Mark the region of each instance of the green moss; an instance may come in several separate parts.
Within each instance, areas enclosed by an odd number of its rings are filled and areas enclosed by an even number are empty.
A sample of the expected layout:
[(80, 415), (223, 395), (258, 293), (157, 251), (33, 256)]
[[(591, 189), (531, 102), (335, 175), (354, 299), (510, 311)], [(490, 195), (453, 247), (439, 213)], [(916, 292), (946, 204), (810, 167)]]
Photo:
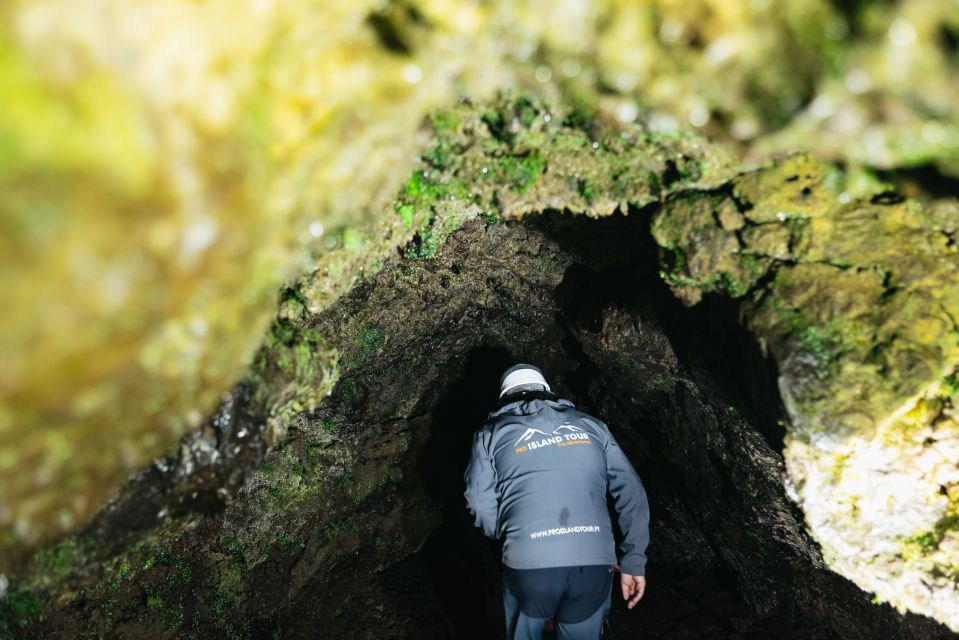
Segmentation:
[(218, 621), (230, 622), (225, 620), (226, 616), (230, 611), (238, 608), (243, 604), (244, 598), (242, 594), (236, 591), (229, 589), (218, 590), (211, 606), (211, 612)]
[(163, 615), (165, 626), (167, 630), (174, 631), (182, 627), (185, 619), (185, 613), (183, 605), (179, 603), (169, 607), (164, 611)]
[(647, 390), (663, 393), (668, 393), (675, 390), (677, 381), (675, 377), (662, 374), (655, 374), (646, 379), (645, 384)]
[(623, 198), (635, 192), (639, 186), (639, 182), (631, 170), (617, 169), (612, 174), (612, 184), (610, 190), (610, 194), (617, 198)]
[(460, 226), (461, 218), (456, 215), (450, 215), (440, 222), (433, 220), (416, 234), (406, 247), (404, 253), (405, 257), (412, 260), (431, 259), (440, 251), (448, 236)]
[(455, 132), (459, 127), (461, 120), (460, 116), (455, 109), (440, 109), (435, 111), (430, 115), (430, 119), (434, 132), (440, 136), (446, 135)]
[(435, 188), (432, 183), (427, 177), (428, 174), (421, 170), (417, 170), (413, 174), (404, 187), (404, 194), (413, 201), (417, 201), (432, 196), (435, 200)]
[(941, 539), (936, 531), (928, 531), (915, 535), (907, 539), (907, 544), (915, 546), (922, 553), (930, 553), (938, 548), (939, 543)]
[(307, 475), (308, 469), (306, 465), (302, 462), (297, 460), (292, 462), (290, 466), (290, 471), (296, 476), (302, 479)]
[(743, 269), (756, 276), (760, 276), (766, 273), (772, 261), (770, 258), (761, 257), (749, 252), (744, 252), (739, 257), (739, 264)]
[(356, 394), (356, 382), (352, 379), (349, 378), (341, 380), (339, 388), (340, 395), (343, 400), (348, 403), (354, 399)]
[(277, 539), (277, 543), (284, 551), (289, 552), (293, 550), (297, 545), (296, 541), (288, 532), (283, 532)]
[(408, 259), (428, 259), (434, 257), (438, 252), (441, 247), (441, 242), (440, 237), (433, 228), (428, 228), (416, 234), (408, 246), (405, 254)]
[(675, 289), (698, 289), (705, 292), (714, 291), (721, 291), (733, 298), (741, 298), (749, 292), (755, 280), (747, 281), (740, 279), (737, 275), (724, 270), (709, 274), (703, 279), (697, 279), (689, 276), (686, 272), (687, 259), (684, 252), (677, 247), (672, 247), (667, 249), (672, 257), (670, 271), (660, 271), (661, 278), (671, 287)]
[(901, 553), (906, 560), (913, 561), (920, 560), (936, 552), (947, 532), (952, 531), (959, 531), (959, 513), (955, 513), (955, 506), (950, 506), (949, 512), (934, 525), (932, 529), (925, 531), (921, 531), (901, 541)]
[(410, 204), (401, 204), (397, 203), (396, 210), (405, 226), (409, 227), (413, 227), (415, 219), (415, 208)]
[(358, 335), (354, 346), (344, 359), (344, 364), (349, 368), (355, 367), (367, 361), (382, 346), (384, 338), (382, 332), (379, 328), (370, 326), (362, 329)]
[(171, 631), (182, 626), (185, 614), (184, 599), (196, 590), (193, 578), (193, 570), (186, 556), (177, 556), (165, 545), (147, 547), (147, 543), (141, 542), (131, 547), (125, 557), (115, 559), (106, 564), (105, 579), (95, 588), (104, 625), (95, 625), (91, 631), (102, 634), (102, 626), (111, 627), (118, 614), (127, 614), (142, 603)]
[(228, 554), (242, 556), (244, 548), (239, 539), (234, 536), (227, 536), (221, 539), (224, 548)]
[(99, 609), (105, 625), (109, 628), (113, 623), (113, 611), (116, 604), (111, 600), (107, 600), (100, 605)]
[(383, 333), (378, 327), (367, 327), (362, 330), (359, 336), (358, 341), (362, 350), (367, 354), (372, 354), (376, 352), (383, 343)]
[(396, 487), (398, 483), (395, 477), (391, 473), (387, 472), (383, 472), (380, 478), (378, 483), (380, 488), (389, 488)]
[[(168, 549), (161, 547), (157, 547), (150, 550), (144, 557), (142, 567), (144, 571), (153, 571), (155, 576), (162, 577), (162, 584), (169, 588), (178, 588), (189, 583), (193, 576), (193, 570), (185, 557), (175, 555)], [(131, 566), (127, 571), (127, 576), (132, 570), (132, 565), (128, 560), (122, 563)]]
[(168, 582), (174, 585), (176, 584), (185, 585), (190, 583), (192, 579), (192, 569), (186, 559), (179, 556), (172, 564), (173, 571), (168, 578)]
[(314, 331), (301, 327), (286, 319), (278, 319), (271, 328), (260, 356), (254, 363), (254, 368), (265, 368), (268, 364), (267, 358), (273, 357), (280, 370), (286, 373), (301, 377), (308, 377), (315, 369), (313, 356), (315, 351), (319, 351), (324, 343), (318, 334)]
[(514, 105), (518, 120), (523, 127), (530, 128), (535, 122), (540, 114), (540, 110), (531, 99), (525, 96), (521, 96), (515, 100)]
[(597, 97), (594, 91), (587, 86), (578, 83), (568, 82), (562, 87), (565, 104), (571, 105), (562, 123), (566, 126), (585, 131), (590, 130), (594, 124), (597, 112)]
[(321, 537), (327, 543), (336, 541), (340, 536), (347, 535), (356, 536), (360, 532), (358, 527), (351, 517), (328, 524), (320, 533)]
[(129, 577), (133, 570), (133, 568), (129, 561), (124, 560), (119, 565), (111, 574), (106, 583), (106, 590), (111, 593), (118, 591), (123, 582)]
[(55, 581), (63, 577), (76, 562), (78, 551), (78, 546), (75, 538), (68, 538), (51, 549), (43, 550), (35, 556), (34, 562), (37, 569), (44, 574), (44, 578)]
[(824, 373), (836, 367), (836, 356), (842, 351), (842, 327), (840, 321), (836, 320), (824, 326), (816, 324), (806, 319), (800, 309), (792, 309), (777, 297), (772, 296), (766, 301), (781, 327), (781, 331), (793, 337), (796, 341), (799, 349), (813, 356), (820, 370)]
[(489, 225), (494, 225), (499, 223), (500, 219), (498, 213), (494, 211), (485, 210), (480, 214), (482, 219)]
[(691, 158), (679, 157), (674, 164), (678, 180), (674, 181), (679, 184), (690, 182), (694, 182), (700, 179), (703, 174), (703, 168), (702, 163), (695, 159)]
[(496, 139), (502, 142), (508, 143), (512, 141), (512, 134), (509, 132), (505, 116), (499, 110), (490, 110), (481, 115), (481, 120), (487, 127), (491, 135)]
[(731, 297), (736, 298), (744, 296), (749, 290), (749, 284), (739, 279), (734, 275), (725, 271), (719, 272), (716, 284), (718, 288), (728, 293)]
[(596, 190), (589, 178), (582, 178), (577, 180), (576, 189), (580, 196), (584, 198), (588, 203), (592, 203), (596, 195)]
[(228, 559), (229, 567), (240, 576), (246, 575), (249, 571), (249, 567), (247, 563), (242, 543), (235, 536), (228, 536), (221, 540)]
[(822, 327), (801, 324), (800, 315), (798, 311), (794, 317), (797, 318), (795, 327), (790, 330), (798, 339), (800, 348), (804, 351), (813, 355), (817, 363), (821, 366), (829, 366), (834, 357), (835, 353), (833, 337), (830, 331)]
[(446, 169), (452, 166), (456, 158), (456, 153), (454, 148), (447, 142), (441, 141), (423, 153), (423, 159), (433, 167), (440, 170)]
[(338, 353), (327, 345), (317, 332), (303, 325), (301, 320), (278, 316), (271, 327), (264, 342), (251, 366), (251, 377), (256, 389), (256, 401), (269, 416), (270, 428), (283, 431), (293, 414), (317, 405), (334, 383), (338, 375)]
[(449, 179), (440, 171), (415, 170), (404, 187), (402, 196), (395, 206), (399, 212), (404, 205), (412, 205), (414, 210), (423, 210), (432, 208), (440, 201), (451, 198), (466, 200), (470, 198), (470, 189), (468, 184), (461, 180)]
[(544, 156), (539, 152), (533, 152), (524, 156), (506, 156), (499, 162), (503, 178), (511, 185), (516, 192), (522, 193), (528, 190), (535, 182), (538, 177), (545, 171), (546, 163)]
[(349, 226), (348, 228), (344, 229), (342, 235), (342, 243), (345, 250), (355, 253), (360, 252), (364, 247), (367, 241), (367, 239), (360, 230)]
[(835, 454), (833, 458), (833, 465), (830, 471), (830, 480), (833, 485), (838, 484), (841, 479), (848, 460), (852, 452), (845, 452), (843, 453)]
[(14, 590), (0, 600), (0, 640), (14, 640), (24, 636), (20, 635), (32, 624), (37, 620), (44, 604), (39, 595), (31, 591), (19, 590)]

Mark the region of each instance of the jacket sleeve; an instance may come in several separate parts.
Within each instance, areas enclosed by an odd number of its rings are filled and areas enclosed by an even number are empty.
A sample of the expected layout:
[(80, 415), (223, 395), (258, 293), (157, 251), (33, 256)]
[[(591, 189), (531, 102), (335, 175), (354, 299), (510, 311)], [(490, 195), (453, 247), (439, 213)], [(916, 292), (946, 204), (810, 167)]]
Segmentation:
[(622, 555), (620, 561), (620, 567), (623, 572), (631, 575), (644, 576), (646, 561), (645, 551), (649, 541), (649, 508), (646, 493), (639, 477), (612, 434), (605, 428), (608, 438), (605, 448), (608, 488), (614, 499), (620, 529), (625, 537), (621, 545)]
[(489, 453), (489, 445), (491, 437), (491, 432), (487, 427), (478, 431), (474, 436), (471, 457), (465, 475), (466, 490), (465, 495), (468, 509), (475, 517), (475, 526), (480, 527), (486, 536), (495, 539), (499, 498), (496, 487), (496, 475), (492, 460)]

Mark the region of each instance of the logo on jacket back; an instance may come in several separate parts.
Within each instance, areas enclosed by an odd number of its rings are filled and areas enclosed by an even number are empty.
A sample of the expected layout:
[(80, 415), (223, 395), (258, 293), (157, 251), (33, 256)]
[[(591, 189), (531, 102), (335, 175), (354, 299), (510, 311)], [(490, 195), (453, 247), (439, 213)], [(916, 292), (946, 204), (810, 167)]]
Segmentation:
[(519, 438), (514, 445), (516, 453), (524, 453), (529, 450), (534, 450), (553, 445), (564, 446), (575, 444), (591, 444), (590, 436), (584, 429), (568, 423), (564, 423), (549, 433), (533, 428), (528, 428)]

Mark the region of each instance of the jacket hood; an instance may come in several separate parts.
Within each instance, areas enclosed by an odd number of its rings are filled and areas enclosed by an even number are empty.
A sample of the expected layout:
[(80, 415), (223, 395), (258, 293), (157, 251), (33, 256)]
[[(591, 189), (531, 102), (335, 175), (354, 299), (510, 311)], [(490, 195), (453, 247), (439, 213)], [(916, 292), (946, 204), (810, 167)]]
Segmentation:
[(575, 404), (566, 399), (558, 398), (553, 399), (540, 397), (527, 397), (518, 399), (506, 403), (497, 409), (488, 414), (488, 419), (490, 419), (504, 415), (530, 415), (542, 409), (544, 405), (553, 408), (575, 408)]

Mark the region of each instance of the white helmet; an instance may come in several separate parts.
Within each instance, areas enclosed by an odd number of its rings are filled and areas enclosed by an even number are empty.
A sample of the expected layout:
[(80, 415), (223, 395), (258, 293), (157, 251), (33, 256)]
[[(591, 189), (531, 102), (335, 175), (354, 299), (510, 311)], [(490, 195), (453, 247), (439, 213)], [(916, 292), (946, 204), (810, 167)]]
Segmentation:
[(518, 364), (511, 367), (505, 371), (501, 378), (500, 385), (500, 399), (510, 391), (518, 387), (528, 385), (541, 385), (547, 391), (552, 391), (539, 368), (529, 364)]

